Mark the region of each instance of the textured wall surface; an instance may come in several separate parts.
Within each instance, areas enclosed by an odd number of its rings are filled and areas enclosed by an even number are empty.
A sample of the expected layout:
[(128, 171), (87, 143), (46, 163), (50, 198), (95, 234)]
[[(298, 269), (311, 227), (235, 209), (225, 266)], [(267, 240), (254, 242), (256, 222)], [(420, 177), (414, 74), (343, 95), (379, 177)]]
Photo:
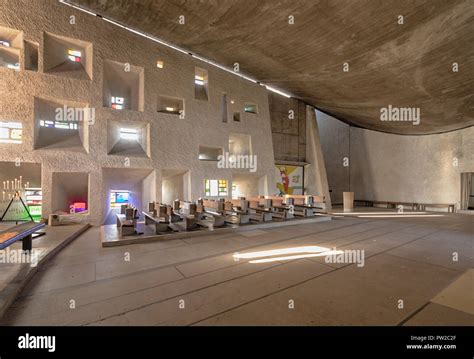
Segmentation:
[[(329, 187), (333, 190), (331, 198), (340, 198), (343, 190), (349, 190), (354, 191), (356, 199), (399, 201), (427, 203), (455, 203), (459, 206), (460, 196), (460, 172), (474, 172), (474, 127), (442, 134), (418, 136), (407, 136), (382, 133), (348, 126), (329, 116), (318, 114), (318, 122), (328, 174)], [(350, 171), (343, 167), (343, 159), (347, 155), (350, 160)], [(351, 148), (348, 155), (348, 143)]]
[[(1, 0), (0, 25), (22, 31), (24, 39), (39, 44), (39, 68), (37, 72), (25, 70), (23, 50), (21, 57), (21, 72), (0, 67), (0, 120), (19, 121), (23, 123), (23, 143), (15, 145), (0, 144), (0, 161), (13, 161), (19, 157), (23, 162), (42, 163), (42, 183), (44, 200), (43, 215), (50, 213), (52, 193), (52, 172), (84, 172), (90, 174), (89, 200), (90, 220), (97, 225), (103, 220), (108, 195), (104, 190), (102, 168), (128, 168), (125, 156), (107, 154), (107, 123), (114, 120), (131, 123), (150, 124), (149, 146), (150, 157), (128, 157), (130, 168), (156, 170), (156, 180), (150, 193), (156, 193), (156, 200), (161, 200), (162, 183), (161, 170), (189, 170), (190, 185), (183, 191), (193, 199), (204, 195), (203, 182), (205, 178), (225, 179), (232, 181), (233, 173), (246, 174), (249, 170), (218, 169), (215, 162), (202, 162), (198, 160), (198, 145), (222, 147), (228, 152), (229, 133), (249, 134), (252, 139), (252, 152), (258, 156), (257, 177), (267, 176), (269, 186), (274, 184), (274, 160), (267, 92), (265, 88), (208, 65), (189, 56), (175, 51), (110, 24), (98, 18), (86, 14), (52, 0), (34, 1)], [(34, 97), (40, 97), (47, 100), (74, 101), (87, 104), (96, 109), (96, 122), (89, 127), (89, 152), (73, 152), (66, 149), (43, 149), (33, 150), (34, 138)], [(103, 65), (106, 59), (144, 68), (144, 111), (118, 111), (103, 107)], [(44, 73), (44, 32), (92, 43), (92, 80), (79, 79), (64, 73)], [(185, 102), (185, 118), (156, 112), (158, 94), (183, 98)], [(194, 76), (195, 66), (209, 70), (209, 101), (194, 100)], [(232, 103), (227, 104), (229, 112), (241, 111), (241, 122), (222, 123), (222, 97), (224, 92)], [(247, 101), (258, 105), (258, 114), (249, 114), (242, 111)], [(164, 60), (164, 68), (159, 70), (156, 66), (156, 60)], [(75, 24), (70, 24), (70, 15), (75, 15)]]
[(333, 204), (338, 204), (342, 203), (342, 193), (349, 190), (349, 136), (350, 126), (320, 111), (316, 111), (316, 115), (319, 129), (321, 144), (323, 149), (330, 192)]
[[(306, 104), (301, 101), (294, 98), (286, 98), (276, 94), (269, 92), (269, 104), (275, 160), (281, 161), (306, 162)], [(294, 111), (290, 114), (295, 118), (289, 119), (290, 111)]]

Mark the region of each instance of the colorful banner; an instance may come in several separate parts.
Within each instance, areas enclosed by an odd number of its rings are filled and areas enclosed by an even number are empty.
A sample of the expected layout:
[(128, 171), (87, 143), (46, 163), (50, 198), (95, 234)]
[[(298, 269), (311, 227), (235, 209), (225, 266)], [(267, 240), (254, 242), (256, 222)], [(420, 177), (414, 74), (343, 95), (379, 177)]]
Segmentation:
[(277, 174), (278, 181), (276, 185), (277, 190), (279, 191), (278, 195), (291, 194), (295, 195), (299, 195), (303, 194), (303, 188), (304, 174), (302, 166), (276, 165), (275, 169)]

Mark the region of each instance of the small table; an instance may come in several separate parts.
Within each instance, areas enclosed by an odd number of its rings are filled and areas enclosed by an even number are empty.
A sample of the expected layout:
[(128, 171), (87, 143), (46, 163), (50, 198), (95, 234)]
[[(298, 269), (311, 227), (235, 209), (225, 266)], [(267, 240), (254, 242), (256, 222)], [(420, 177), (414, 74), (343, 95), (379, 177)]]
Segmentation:
[(354, 192), (343, 192), (343, 208), (344, 212), (352, 212), (354, 207)]

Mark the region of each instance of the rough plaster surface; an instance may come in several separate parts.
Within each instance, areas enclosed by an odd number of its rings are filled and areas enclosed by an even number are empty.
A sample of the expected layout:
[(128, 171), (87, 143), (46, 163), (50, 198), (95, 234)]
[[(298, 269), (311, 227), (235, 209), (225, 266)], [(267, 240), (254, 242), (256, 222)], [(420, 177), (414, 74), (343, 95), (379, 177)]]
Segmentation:
[[(292, 98), (286, 98), (274, 93), (269, 92), (269, 103), (273, 142), (275, 157), (276, 162), (281, 161), (306, 162), (306, 104), (298, 99)], [(295, 117), (290, 119), (290, 114)]]
[[(24, 70), (24, 51), (21, 55), (21, 72), (0, 67), (0, 119), (23, 122), (23, 143), (19, 145), (0, 145), (0, 161), (13, 161), (19, 157), (23, 162), (42, 163), (42, 182), (44, 202), (43, 216), (51, 212), (52, 186), (52, 173), (57, 172), (82, 172), (90, 174), (89, 202), (90, 221), (95, 224), (101, 223), (108, 196), (104, 191), (102, 168), (126, 168), (126, 156), (107, 155), (107, 122), (113, 120), (150, 125), (150, 157), (129, 157), (130, 168), (155, 170), (155, 180), (149, 183), (157, 201), (162, 199), (162, 184), (161, 171), (167, 169), (189, 169), (189, 179), (183, 193), (193, 199), (204, 195), (203, 180), (209, 178), (232, 180), (233, 173), (245, 174), (247, 170), (218, 169), (216, 163), (198, 160), (199, 145), (222, 147), (227, 152), (229, 133), (249, 134), (252, 139), (252, 152), (258, 156), (258, 168), (256, 174), (272, 189), (274, 181), (274, 161), (267, 91), (264, 87), (247, 81), (148, 40), (52, 0), (29, 2), (14, 0), (1, 0), (0, 26), (21, 30), (25, 39), (39, 44), (39, 72)], [(34, 96), (49, 100), (74, 101), (87, 104), (96, 109), (96, 122), (89, 127), (89, 153), (72, 152), (65, 149), (43, 149), (33, 150), (34, 138)], [(144, 68), (144, 111), (117, 111), (103, 107), (102, 92), (103, 66), (106, 59)], [(43, 36), (45, 32), (92, 43), (93, 64), (92, 80), (79, 79), (67, 74), (44, 74), (43, 63), (45, 52)], [(158, 95), (168, 95), (185, 99), (185, 118), (156, 112)], [(209, 101), (194, 100), (194, 70), (196, 66), (207, 69), (209, 76)], [(241, 111), (241, 122), (222, 123), (222, 97), (224, 93), (234, 104), (228, 103), (229, 114), (235, 111)], [(247, 114), (242, 110), (246, 102), (258, 104), (259, 114)], [(164, 60), (164, 68), (159, 70), (156, 66), (156, 60)], [(69, 23), (71, 14), (75, 16), (75, 26)]]
[(310, 164), (305, 167), (305, 193), (322, 196), (325, 196), (325, 209), (329, 211), (332, 209), (332, 202), (330, 194), (323, 151), (320, 139), (320, 135), (316, 116), (316, 112), (314, 108), (308, 105), (306, 108), (306, 130), (308, 141), (306, 149), (306, 157), (310, 163)]
[(322, 112), (316, 111), (318, 126), (320, 135), (320, 139), (324, 155), (325, 162), (331, 197), (333, 204), (339, 204), (343, 202), (342, 193), (349, 190), (349, 166), (344, 166), (344, 158), (349, 158), (349, 132), (350, 126), (342, 122), (337, 120)]
[[(410, 136), (387, 134), (348, 126), (333, 118), (318, 112), (318, 122), (328, 175), (329, 187), (333, 190), (332, 198), (342, 198), (342, 191), (353, 190), (357, 199), (388, 201), (400, 201), (426, 203), (456, 203), (459, 207), (460, 195), (460, 173), (465, 172), (474, 172), (474, 127), (442, 134), (417, 136)], [(349, 168), (343, 168), (343, 159), (347, 155), (350, 160)]]

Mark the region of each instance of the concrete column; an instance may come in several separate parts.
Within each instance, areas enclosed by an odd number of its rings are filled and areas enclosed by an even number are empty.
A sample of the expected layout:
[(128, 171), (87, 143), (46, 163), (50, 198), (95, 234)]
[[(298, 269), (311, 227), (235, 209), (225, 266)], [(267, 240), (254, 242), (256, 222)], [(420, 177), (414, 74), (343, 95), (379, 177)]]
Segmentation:
[(316, 117), (315, 109), (307, 104), (306, 109), (306, 159), (309, 164), (305, 168), (305, 185), (307, 194), (314, 195), (324, 195), (326, 202), (326, 210), (328, 211), (332, 210), (331, 200), (330, 196), (326, 170), (324, 159)]

